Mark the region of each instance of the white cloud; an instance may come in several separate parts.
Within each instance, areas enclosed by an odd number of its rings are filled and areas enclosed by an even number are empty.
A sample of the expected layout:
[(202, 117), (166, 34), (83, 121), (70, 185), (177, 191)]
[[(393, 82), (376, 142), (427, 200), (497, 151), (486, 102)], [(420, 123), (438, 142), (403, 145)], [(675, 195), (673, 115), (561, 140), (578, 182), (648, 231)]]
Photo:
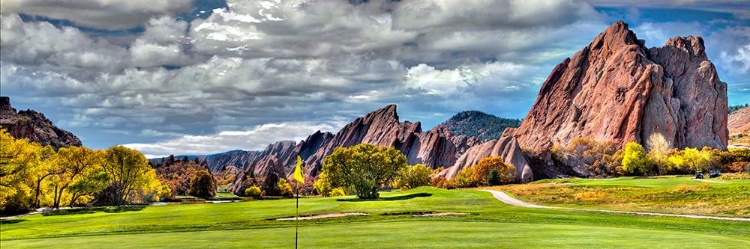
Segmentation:
[(721, 52), (721, 58), (724, 63), (731, 65), (727, 67), (729, 71), (734, 73), (741, 74), (747, 74), (750, 70), (750, 44), (745, 45), (745, 46), (737, 48), (736, 52), (732, 54), (725, 52)]
[[(200, 155), (218, 153), (236, 149), (251, 150), (262, 150), (269, 144), (279, 141), (290, 140), (298, 142), (313, 133), (319, 130), (324, 131), (336, 131), (345, 125), (345, 123), (332, 121), (319, 123), (309, 122), (301, 122), (271, 123), (252, 127), (244, 130), (232, 131), (223, 131), (218, 133), (207, 135), (186, 135), (173, 139), (146, 144), (141, 143), (123, 144), (127, 147), (138, 150), (152, 157), (161, 157), (173, 154), (195, 154)], [(160, 136), (164, 133), (152, 130), (144, 130), (141, 135), (155, 135)]]

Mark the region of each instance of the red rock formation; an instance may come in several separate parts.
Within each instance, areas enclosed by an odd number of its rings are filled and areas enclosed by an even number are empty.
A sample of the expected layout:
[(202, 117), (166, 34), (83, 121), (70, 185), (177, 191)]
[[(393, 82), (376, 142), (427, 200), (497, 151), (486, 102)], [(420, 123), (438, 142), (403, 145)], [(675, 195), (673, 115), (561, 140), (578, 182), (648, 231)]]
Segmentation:
[(729, 133), (733, 135), (738, 134), (746, 134), (750, 133), (750, 107), (745, 107), (729, 115), (728, 120), (728, 125)]
[(273, 156), (282, 165), (283, 172), (278, 172), (288, 177), (292, 174), (296, 161), (296, 157), (299, 153), (305, 163), (305, 175), (311, 177), (317, 176), (321, 170), (323, 158), (331, 153), (335, 147), (348, 147), (363, 143), (368, 143), (380, 146), (392, 146), (399, 150), (407, 156), (409, 164), (421, 163), (434, 168), (454, 165), (458, 157), (473, 145), (479, 144), (479, 139), (462, 136), (453, 136), (444, 128), (439, 126), (427, 132), (422, 132), (421, 123), (400, 122), (397, 114), (395, 105), (389, 105), (352, 121), (334, 135), (327, 132), (316, 132), (296, 145), (291, 141), (272, 144), (262, 152), (245, 152), (224, 155), (208, 161), (212, 170), (217, 170), (227, 163), (246, 168), (242, 174), (238, 175), (233, 191), (238, 194), (246, 184), (246, 180), (252, 170), (254, 176), (264, 176), (269, 168), (266, 163), (272, 162), (266, 158)]
[(458, 155), (479, 142), (476, 138), (468, 138), (464, 136), (453, 136), (445, 129), (437, 128), (423, 133), (419, 122), (413, 123), (407, 121), (401, 123), (397, 114), (395, 105), (389, 105), (381, 109), (375, 111), (355, 120), (343, 128), (329, 139), (321, 144), (319, 149), (309, 157), (305, 158), (306, 176), (316, 176), (320, 171), (322, 164), (322, 159), (337, 147), (348, 147), (362, 143), (367, 143), (382, 146), (392, 146), (399, 150), (406, 155), (410, 164), (421, 163), (434, 168), (441, 166), (453, 165)]
[(544, 157), (553, 144), (565, 145), (574, 138), (588, 137), (601, 141), (611, 140), (624, 144), (631, 141), (643, 142), (654, 132), (662, 133), (673, 146), (682, 148), (709, 146), (723, 149), (727, 147), (728, 132), (726, 127), (727, 111), (727, 85), (720, 81), (712, 64), (707, 60), (701, 37), (674, 38), (669, 40), (664, 47), (647, 50), (625, 23), (620, 21), (610, 26), (585, 48), (556, 66), (542, 86), (536, 101), (520, 127), (510, 133), (517, 138), (521, 146), (533, 151), (537, 157)]
[(82, 146), (81, 142), (78, 137), (67, 131), (60, 129), (52, 124), (43, 114), (31, 110), (21, 111), (17, 113), (10, 103), (10, 98), (4, 96), (0, 98), (0, 127), (7, 129), (10, 134), (16, 138), (26, 138), (33, 142), (39, 143), (43, 146), (50, 145), (56, 149), (69, 146)]
[(519, 182), (529, 182), (533, 180), (533, 175), (529, 161), (525, 155), (521, 150), (515, 138), (511, 137), (501, 137), (501, 138), (493, 140), (471, 147), (456, 161), (456, 163), (439, 174), (449, 179), (455, 177), (460, 170), (466, 167), (470, 167), (476, 165), (484, 158), (492, 156), (500, 156), (505, 159), (505, 163), (515, 165), (517, 172), (516, 176)]

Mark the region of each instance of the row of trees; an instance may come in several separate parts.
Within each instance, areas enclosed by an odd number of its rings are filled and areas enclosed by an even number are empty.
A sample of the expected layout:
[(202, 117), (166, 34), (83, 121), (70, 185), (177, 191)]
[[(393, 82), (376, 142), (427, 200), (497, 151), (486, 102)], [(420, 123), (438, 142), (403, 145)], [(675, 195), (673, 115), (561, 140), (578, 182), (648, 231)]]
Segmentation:
[(24, 139), (15, 139), (3, 129), (0, 132), (0, 213), (18, 213), (41, 207), (58, 208), (63, 205), (72, 206), (93, 202), (98, 205), (119, 205), (157, 201), (162, 197), (169, 195), (170, 189), (158, 180), (154, 171), (140, 152), (121, 146), (115, 146), (105, 150), (94, 150), (84, 147), (73, 147), (61, 148), (56, 152), (49, 146), (44, 147)]
[(736, 172), (750, 170), (750, 150), (744, 149), (732, 149), (724, 151), (707, 147), (701, 149), (693, 148), (686, 148), (682, 150), (671, 148), (671, 146), (660, 133), (655, 133), (650, 136), (645, 147), (635, 142), (630, 142), (626, 144), (622, 161), (622, 170), (628, 174), (635, 175), (689, 174), (699, 171), (706, 171), (710, 169), (720, 169), (725, 172)]

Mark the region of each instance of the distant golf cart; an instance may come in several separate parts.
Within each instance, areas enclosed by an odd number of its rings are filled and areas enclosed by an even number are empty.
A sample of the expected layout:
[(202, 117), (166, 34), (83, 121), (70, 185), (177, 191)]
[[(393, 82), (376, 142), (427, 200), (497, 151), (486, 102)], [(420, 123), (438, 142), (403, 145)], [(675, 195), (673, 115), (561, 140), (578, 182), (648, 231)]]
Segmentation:
[(693, 179), (704, 179), (704, 177), (702, 171), (697, 171), (695, 175), (695, 178)]
[(711, 169), (709, 172), (709, 176), (710, 178), (714, 178), (718, 177), (722, 175), (720, 169)]

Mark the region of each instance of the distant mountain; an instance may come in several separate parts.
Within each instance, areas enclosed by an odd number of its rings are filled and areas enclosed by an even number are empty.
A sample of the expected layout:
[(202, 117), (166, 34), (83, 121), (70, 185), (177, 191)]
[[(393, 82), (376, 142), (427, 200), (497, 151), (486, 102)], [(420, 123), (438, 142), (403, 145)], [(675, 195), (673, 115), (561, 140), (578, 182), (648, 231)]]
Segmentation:
[(448, 129), (448, 131), (457, 136), (462, 135), (469, 137), (475, 137), (484, 142), (501, 137), (500, 136), (506, 128), (518, 128), (522, 120), (518, 119), (509, 119), (503, 118), (477, 111), (472, 110), (458, 113), (440, 125)]
[(25, 138), (44, 146), (49, 145), (58, 150), (60, 147), (77, 146), (82, 146), (80, 139), (73, 134), (57, 127), (41, 113), (31, 110), (17, 112), (11, 105), (10, 98), (3, 95), (0, 99), (0, 127), (5, 128), (14, 137), (18, 139)]

